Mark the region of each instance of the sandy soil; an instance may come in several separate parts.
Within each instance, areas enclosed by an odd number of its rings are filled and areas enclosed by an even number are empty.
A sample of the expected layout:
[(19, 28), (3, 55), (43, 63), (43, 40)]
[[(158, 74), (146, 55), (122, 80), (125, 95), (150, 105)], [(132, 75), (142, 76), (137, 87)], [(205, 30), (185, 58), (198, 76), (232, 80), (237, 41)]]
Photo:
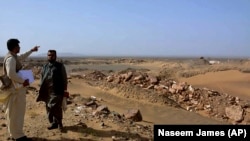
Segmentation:
[(248, 73), (243, 73), (237, 70), (231, 70), (227, 71), (215, 72), (210, 72), (205, 74), (194, 76), (190, 78), (184, 78), (180, 79), (180, 81), (184, 81), (189, 83), (196, 87), (205, 87), (219, 91), (223, 93), (227, 93), (231, 95), (237, 96), (243, 99), (249, 99), (250, 97), (250, 87), (249, 89), (250, 83), (250, 74)]
[[(48, 123), (45, 112), (44, 103), (35, 103), (36, 93), (37, 88), (38, 90), (39, 78), (31, 85), (27, 94), (27, 109), (25, 117), (25, 123), (24, 130), (27, 135), (37, 141), (57, 141), (62, 140), (67, 141), (90, 140), (103, 140), (107, 141), (123, 139), (124, 140), (153, 140), (153, 124), (229, 124), (228, 122), (215, 119), (208, 116), (188, 111), (184, 109), (166, 105), (159, 102), (150, 102), (145, 98), (137, 98), (133, 96), (127, 96), (129, 92), (121, 91), (117, 88), (109, 89), (100, 85), (104, 81), (98, 80), (90, 81), (86, 79), (82, 79), (77, 77), (73, 77), (69, 80), (69, 84), (68, 88), (72, 98), (70, 100), (67, 111), (64, 114), (64, 118), (63, 122), (66, 130), (62, 133), (57, 130), (48, 131), (47, 129)], [(225, 71), (211, 72), (194, 76), (187, 78), (179, 77), (178, 81), (186, 82), (194, 87), (201, 88), (205, 87), (210, 89), (214, 89), (222, 93), (227, 93), (241, 98), (242, 99), (249, 100), (250, 96), (250, 91), (249, 87), (250, 83), (250, 73), (245, 73), (235, 70), (229, 70)], [(139, 63), (133, 60), (129, 62), (122, 60), (122, 62), (109, 64), (105, 63), (100, 64), (91, 62), (91, 64), (78, 65), (74, 64), (74, 65), (67, 64), (67, 69), (69, 74), (73, 68), (93, 69), (105, 71), (112, 70), (111, 73), (123, 70), (127, 68), (134, 68), (138, 70), (147, 69), (147, 73), (158, 75), (165, 66), (173, 66), (174, 67), (184, 65), (176, 65), (176, 62), (160, 61), (148, 60), (140, 62)], [(137, 122), (133, 122), (129, 120), (121, 118), (117, 120), (116, 118), (109, 116), (93, 116), (93, 109), (86, 107), (80, 112), (75, 111), (87, 101), (92, 96), (96, 97), (98, 104), (107, 106), (111, 113), (118, 113), (122, 115), (129, 109), (139, 109), (144, 120)], [(5, 122), (4, 113), (0, 113), (0, 118), (0, 140), (6, 140), (8, 136), (7, 130)], [(138, 95), (145, 92), (138, 89)], [(112, 69), (111, 65), (115, 65), (115, 69)], [(81, 75), (87, 75), (84, 71)]]

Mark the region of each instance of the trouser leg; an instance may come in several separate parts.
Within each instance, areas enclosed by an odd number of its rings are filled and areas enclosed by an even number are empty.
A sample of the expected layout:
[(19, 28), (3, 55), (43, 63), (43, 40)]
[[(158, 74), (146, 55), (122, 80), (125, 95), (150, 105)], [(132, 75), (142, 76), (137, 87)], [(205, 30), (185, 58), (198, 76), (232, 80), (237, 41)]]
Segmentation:
[(17, 138), (19, 138), (25, 136), (24, 132), (23, 131), (24, 120), (26, 105), (26, 90), (24, 89), (20, 89), (17, 93), (12, 95), (9, 100), (10, 100), (8, 104), (6, 112), (6, 116), (7, 122), (8, 130), (11, 136), (16, 139)]
[(51, 108), (47, 106), (49, 105), (46, 103), (46, 110), (48, 119), (50, 124), (53, 124), (54, 123), (53, 114), (51, 111)]
[(62, 124), (62, 119), (63, 115), (62, 110), (62, 98), (64, 97), (60, 96), (54, 96), (52, 95), (49, 102), (48, 103), (46, 108), (49, 121), (52, 124)]
[(58, 124), (62, 124), (62, 119), (63, 115), (62, 112), (62, 108), (57, 106), (57, 107), (54, 108), (54, 121), (58, 123)]

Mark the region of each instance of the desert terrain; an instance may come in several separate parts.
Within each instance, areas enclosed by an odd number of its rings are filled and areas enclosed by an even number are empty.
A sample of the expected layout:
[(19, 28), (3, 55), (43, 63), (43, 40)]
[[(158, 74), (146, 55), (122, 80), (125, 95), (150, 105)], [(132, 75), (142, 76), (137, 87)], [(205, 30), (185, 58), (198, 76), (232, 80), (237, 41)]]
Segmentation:
[[(27, 100), (24, 130), (27, 135), (36, 141), (92, 141), (101, 140), (105, 141), (118, 140), (153, 140), (153, 124), (239, 124), (250, 125), (250, 59), (216, 59), (215, 63), (203, 57), (197, 58), (154, 58), (112, 57), (74, 58), (58, 57), (58, 61), (64, 62), (67, 70), (69, 83), (68, 88), (70, 96), (63, 120), (64, 128), (63, 133), (58, 130), (46, 130), (49, 124), (46, 116), (44, 103), (35, 101), (39, 87), (39, 82), (41, 66), (46, 62), (46, 58), (33, 58), (27, 59), (24, 63), (24, 68), (33, 70), (35, 81), (28, 87), (27, 96)], [(8, 136), (4, 115), (4, 112), (0, 112), (0, 140), (7, 140)]]

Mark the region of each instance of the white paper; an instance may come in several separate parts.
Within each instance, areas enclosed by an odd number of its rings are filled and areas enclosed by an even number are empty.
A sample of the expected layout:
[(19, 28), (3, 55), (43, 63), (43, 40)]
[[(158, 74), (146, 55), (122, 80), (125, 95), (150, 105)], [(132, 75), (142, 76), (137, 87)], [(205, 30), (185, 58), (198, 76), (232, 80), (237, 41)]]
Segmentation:
[(32, 70), (19, 70), (17, 74), (19, 75), (17, 76), (19, 76), (24, 79), (24, 80), (29, 79), (29, 82), (30, 84), (34, 82), (34, 78)]

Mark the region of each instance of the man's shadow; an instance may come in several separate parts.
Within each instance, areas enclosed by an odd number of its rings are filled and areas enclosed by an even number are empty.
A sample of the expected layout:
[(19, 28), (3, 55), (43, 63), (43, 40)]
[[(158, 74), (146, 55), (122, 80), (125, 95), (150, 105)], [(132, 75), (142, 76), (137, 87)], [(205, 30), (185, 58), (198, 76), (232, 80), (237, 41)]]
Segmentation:
[(56, 140), (42, 138), (34, 137), (33, 136), (32, 141), (94, 141), (96, 140), (88, 139), (80, 138), (76, 140), (76, 139), (63, 138)]
[[(68, 126), (64, 126), (62, 133), (67, 133), (68, 131), (82, 133), (82, 137), (81, 137), (78, 139), (62, 138), (59, 140), (45, 139), (47, 138), (32, 137), (32, 140), (35, 141), (94, 141), (96, 140), (88, 139), (87, 138), (87, 136), (90, 135), (97, 137), (103, 138), (101, 137), (106, 137), (111, 139), (113, 137), (111, 136), (120, 137), (124, 138), (122, 140), (134, 139), (136, 140), (145, 141), (154, 140), (151, 138), (147, 138), (143, 137), (136, 133), (120, 132), (122, 131), (111, 130), (107, 131), (94, 129), (90, 127), (88, 127), (84, 124), (82, 125)], [(84, 138), (85, 136), (86, 138)]]
[(83, 123), (81, 125), (69, 126), (65, 126), (63, 131), (61, 132), (66, 133), (68, 132), (66, 131), (79, 132), (77, 133), (82, 133), (83, 136), (86, 136), (91, 135), (97, 137), (105, 137), (112, 138), (112, 136), (119, 137), (121, 137), (125, 139), (138, 139), (143, 141), (152, 140), (152, 138), (147, 138), (143, 137), (136, 133), (132, 133), (119, 131), (115, 130), (100, 130), (89, 127), (87, 127), (87, 125)]
[(79, 139), (62, 138), (58, 140), (46, 139), (47, 138), (32, 137), (32, 140), (35, 141), (95, 141), (91, 139), (86, 138), (90, 135), (96, 137), (100, 137), (100, 138), (104, 137), (109, 138), (111, 139), (114, 136), (118, 138), (121, 138), (121, 140), (125, 140), (132, 139), (136, 140), (145, 141), (153, 140), (153, 138), (147, 138), (143, 137), (136, 133), (132, 133), (119, 131), (115, 130), (109, 130), (107, 131), (94, 129), (90, 127), (86, 127), (88, 126), (84, 123), (80, 123), (82, 124), (71, 126), (64, 126), (64, 129), (60, 132), (65, 133), (69, 132), (68, 131), (80, 133), (83, 135), (79, 137)]

